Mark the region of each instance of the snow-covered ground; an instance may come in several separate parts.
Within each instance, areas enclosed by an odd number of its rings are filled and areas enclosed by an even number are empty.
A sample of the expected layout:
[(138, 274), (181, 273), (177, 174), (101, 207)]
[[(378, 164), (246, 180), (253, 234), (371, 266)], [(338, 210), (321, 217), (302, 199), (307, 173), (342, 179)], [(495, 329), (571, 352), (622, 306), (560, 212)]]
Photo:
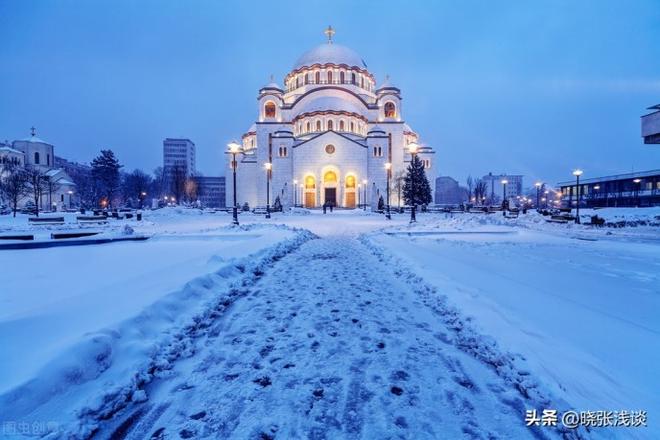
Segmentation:
[[(660, 362), (660, 229), (653, 225), (660, 217), (660, 209), (643, 210), (599, 210), (597, 215), (620, 222), (633, 219), (637, 227), (609, 228), (551, 224), (535, 213), (509, 220), (495, 214), (420, 215), (418, 223), (409, 227), (407, 215), (395, 215), (389, 223), (382, 215), (355, 211), (276, 213), (272, 219), (242, 214), (240, 228), (229, 227), (230, 215), (171, 208), (145, 213), (145, 222), (117, 221), (99, 228), (107, 234), (121, 233), (124, 224), (153, 237), (148, 241), (21, 251), (0, 251), (4, 287), (0, 294), (0, 416), (5, 434), (21, 437), (16, 422), (32, 422), (28, 434), (89, 435), (140, 438), (204, 437), (209, 438), (554, 438), (562, 433), (552, 428), (525, 428), (524, 409), (647, 410), (649, 427), (563, 431), (570, 438), (658, 438), (659, 382), (656, 370)], [(34, 231), (43, 236), (52, 229), (76, 228), (71, 215), (64, 227), (29, 226), (25, 217), (14, 219), (0, 216), (0, 232)]]

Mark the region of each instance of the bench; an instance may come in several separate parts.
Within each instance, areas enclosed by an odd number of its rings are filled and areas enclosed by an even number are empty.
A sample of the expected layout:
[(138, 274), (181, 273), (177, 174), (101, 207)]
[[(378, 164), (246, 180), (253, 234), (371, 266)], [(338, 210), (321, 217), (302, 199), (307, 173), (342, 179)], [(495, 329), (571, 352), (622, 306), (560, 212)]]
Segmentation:
[(64, 217), (31, 217), (27, 220), (31, 224), (37, 224), (56, 225), (60, 225), (64, 224)]
[(34, 236), (32, 235), (0, 235), (0, 240), (20, 240), (25, 241), (34, 240)]
[(252, 211), (252, 213), (257, 214), (266, 214), (267, 212), (266, 207), (255, 207)]
[(519, 211), (504, 211), (502, 215), (506, 218), (518, 218), (519, 214)]
[(51, 239), (61, 239), (78, 238), (91, 236), (96, 235), (99, 233), (97, 232), (71, 232), (67, 233), (52, 233), (51, 235)]
[(97, 215), (93, 216), (77, 216), (77, 221), (82, 224), (89, 223), (94, 223), (103, 224), (108, 223), (107, 217), (102, 215)]
[(552, 215), (551, 218), (546, 220), (547, 222), (562, 223), (567, 223), (570, 221), (574, 221), (575, 217), (568, 215)]

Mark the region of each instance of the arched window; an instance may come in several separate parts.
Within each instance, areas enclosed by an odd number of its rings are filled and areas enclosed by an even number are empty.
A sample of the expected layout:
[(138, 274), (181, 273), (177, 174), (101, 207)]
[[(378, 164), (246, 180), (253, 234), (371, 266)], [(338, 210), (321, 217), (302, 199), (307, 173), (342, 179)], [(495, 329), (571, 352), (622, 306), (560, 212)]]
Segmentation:
[(305, 179), (305, 189), (315, 189), (315, 180), (313, 176), (307, 176)]
[(327, 129), (329, 130), (333, 130), (334, 126), (333, 128), (333, 122), (332, 120), (328, 120), (327, 125)]
[(352, 72), (351, 75), (351, 83), (355, 85), (356, 83), (356, 76), (355, 72)]
[(364, 88), (364, 76), (361, 76), (360, 78), (361, 88)]
[(354, 123), (352, 120), (350, 123), (350, 132), (354, 132), (355, 131), (354, 128)]
[(324, 174), (324, 178), (323, 180), (325, 184), (332, 183), (336, 183), (337, 181), (337, 175), (332, 171), (328, 171)]
[(396, 117), (396, 108), (394, 103), (392, 102), (386, 102), (384, 108), (385, 117), (389, 118), (393, 118)]
[(276, 107), (274, 103), (270, 101), (265, 104), (264, 111), (264, 113), (265, 117), (270, 118), (275, 117), (276, 113)]
[(38, 165), (39, 163), (40, 165), (40, 156), (39, 152), (35, 152), (34, 155), (34, 163)]
[(350, 175), (346, 177), (346, 184), (345, 182), (346, 188), (355, 188), (356, 182), (355, 176), (351, 175)]
[(308, 121), (306, 124), (306, 131), (307, 133), (311, 132), (311, 123)]
[(343, 120), (340, 120), (339, 125), (339, 131), (344, 131), (345, 129), (345, 124)]
[(346, 72), (342, 71), (340, 73), (340, 83), (344, 84), (345, 82), (345, 73)]
[(320, 73), (318, 70), (315, 74), (315, 81), (318, 85), (320, 82)]
[(327, 80), (328, 84), (332, 84), (333, 76), (333, 75), (332, 71), (328, 71), (327, 74)]
[(306, 85), (309, 84), (309, 74), (304, 74), (304, 82)]
[(316, 131), (319, 132), (321, 131), (321, 121), (316, 121)]

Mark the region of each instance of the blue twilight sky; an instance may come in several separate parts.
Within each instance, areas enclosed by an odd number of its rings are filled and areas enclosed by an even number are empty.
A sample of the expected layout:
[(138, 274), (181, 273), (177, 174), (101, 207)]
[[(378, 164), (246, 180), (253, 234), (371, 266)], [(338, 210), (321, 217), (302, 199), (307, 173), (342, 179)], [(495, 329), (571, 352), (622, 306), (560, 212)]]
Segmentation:
[(660, 146), (642, 145), (639, 118), (650, 105), (660, 103), (660, 0), (446, 1), (248, 1), (0, 0), (0, 139), (25, 138), (34, 124), (38, 135), (56, 145), (57, 155), (88, 163), (102, 147), (113, 149), (127, 169), (152, 169), (161, 163), (163, 137), (189, 136), (197, 145), (199, 170), (210, 176), (224, 172), (222, 149), (229, 140), (239, 137), (257, 117), (256, 92), (274, 74), (279, 83), (301, 53), (324, 41), (323, 29), (330, 23), (337, 31), (335, 40), (358, 51), (380, 83), (387, 73), (403, 92), (403, 117), (436, 151), (440, 173), (464, 180), (466, 175), (481, 176), (489, 171), (525, 174), (527, 186), (538, 178), (551, 183), (570, 178), (573, 167), (584, 167), (586, 177), (660, 167)]

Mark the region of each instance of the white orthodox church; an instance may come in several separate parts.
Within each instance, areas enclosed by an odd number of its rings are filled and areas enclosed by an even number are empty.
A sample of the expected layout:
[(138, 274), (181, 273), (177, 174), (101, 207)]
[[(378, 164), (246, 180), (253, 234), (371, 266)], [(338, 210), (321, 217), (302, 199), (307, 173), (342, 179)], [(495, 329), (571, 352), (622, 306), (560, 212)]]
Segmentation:
[[(284, 79), (284, 87), (272, 82), (259, 90), (258, 100), (259, 118), (242, 137), (242, 147), (237, 157), (237, 203), (242, 206), (246, 201), (250, 207), (266, 206), (267, 178), (270, 169), (270, 205), (278, 196), (284, 207), (299, 205), (312, 208), (328, 202), (338, 207), (354, 208), (359, 203), (375, 207), (381, 195), (386, 203), (387, 167), (391, 168), (392, 177), (405, 170), (411, 158), (408, 145), (412, 143), (419, 144), (418, 136), (403, 119), (401, 91), (387, 80), (379, 85), (361, 57), (352, 49), (333, 43), (334, 29), (326, 29), (327, 41), (303, 54)], [(427, 146), (419, 146), (417, 152), (424, 165), (429, 182), (435, 182), (437, 166), (433, 149)], [(233, 206), (234, 190), (231, 175), (231, 155), (228, 155), (226, 206)], [(391, 189), (391, 205), (397, 204), (397, 192)]]

